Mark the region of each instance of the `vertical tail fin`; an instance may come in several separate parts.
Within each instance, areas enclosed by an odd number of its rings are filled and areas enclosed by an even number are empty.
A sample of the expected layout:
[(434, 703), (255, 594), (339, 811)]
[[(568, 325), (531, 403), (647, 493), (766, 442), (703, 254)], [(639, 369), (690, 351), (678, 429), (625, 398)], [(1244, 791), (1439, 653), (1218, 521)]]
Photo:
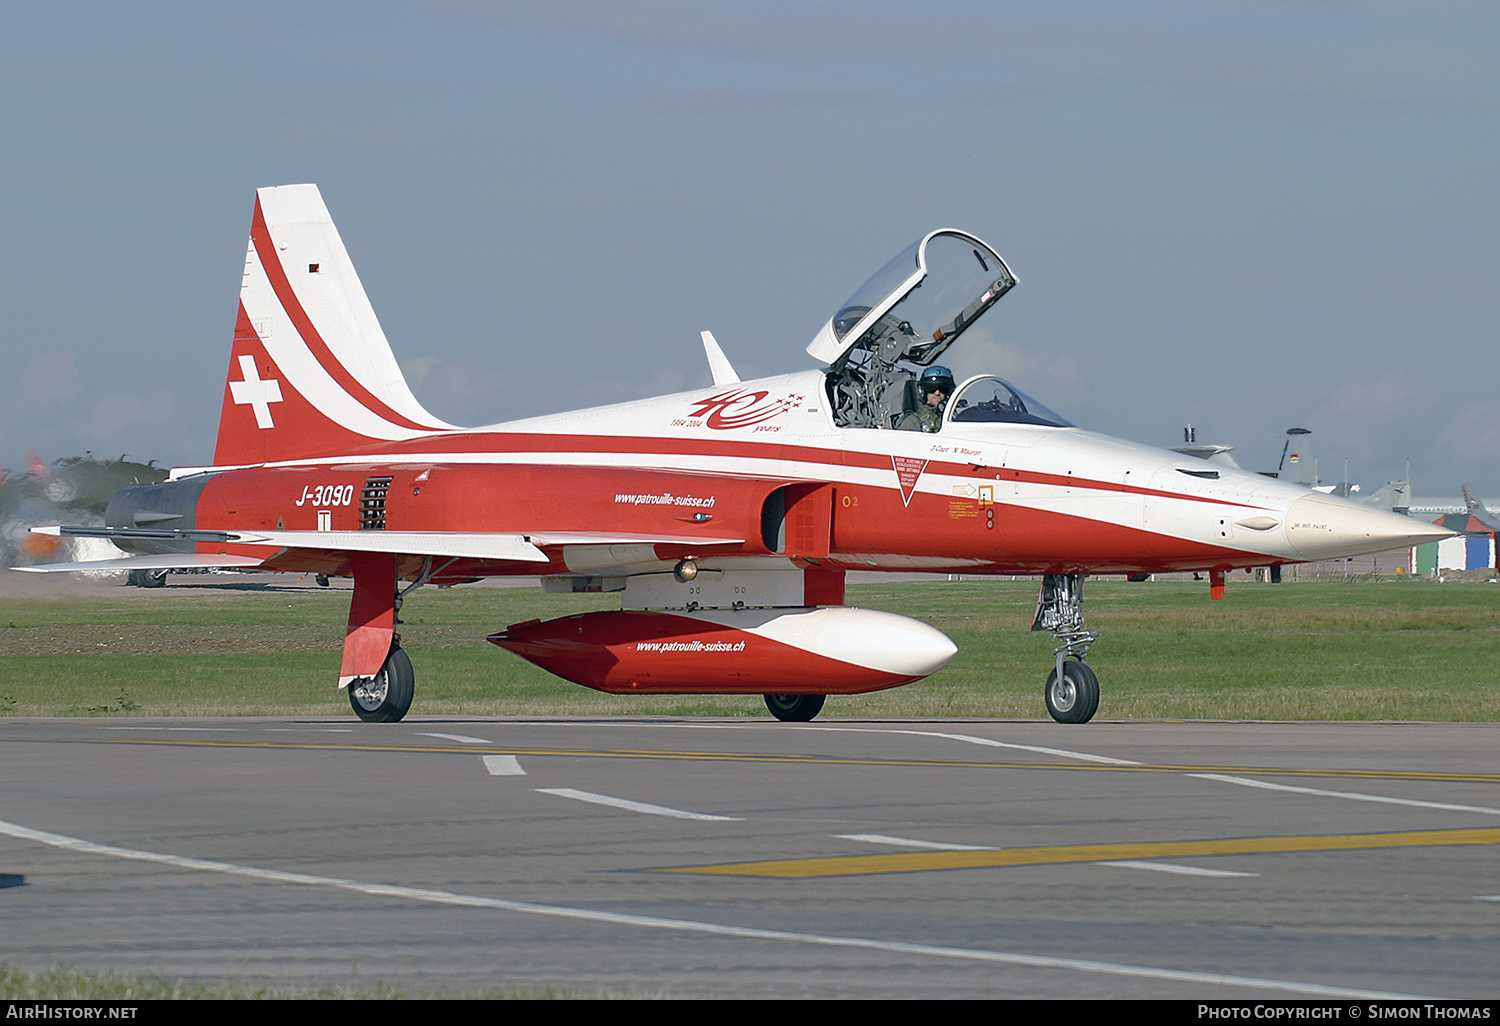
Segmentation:
[(399, 440), (454, 427), (430, 415), (411, 394), (315, 184), (260, 188), (256, 201), (214, 459), (216, 465), (250, 464), (337, 453), (383, 441)]

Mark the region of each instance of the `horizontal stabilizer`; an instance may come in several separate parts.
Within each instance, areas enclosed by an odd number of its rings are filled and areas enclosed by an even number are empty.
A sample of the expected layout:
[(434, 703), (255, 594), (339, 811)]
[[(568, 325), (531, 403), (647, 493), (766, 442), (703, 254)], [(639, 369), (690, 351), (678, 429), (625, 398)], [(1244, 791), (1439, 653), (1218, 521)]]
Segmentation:
[(165, 542), (191, 542), (224, 543), (248, 537), (242, 532), (232, 532), (209, 530), (125, 527), (51, 526), (31, 528), (29, 533), (59, 537), (74, 537)]
[[(546, 555), (519, 534), (401, 531), (228, 531), (151, 528), (69, 527), (33, 527), (32, 533), (66, 537), (86, 537), (136, 541), (226, 543), (341, 552), (367, 552), (534, 562), (547, 562)], [(263, 560), (252, 557), (206, 557), (202, 558), (241, 558), (249, 562), (221, 565), (256, 565)], [(144, 564), (131, 564), (138, 568), (145, 568)]]
[(89, 571), (140, 570), (175, 570), (229, 568), (252, 568), (264, 562), (260, 557), (229, 555), (188, 553), (132, 556), (80, 562), (19, 566), (10, 569), (24, 572), (47, 573)]

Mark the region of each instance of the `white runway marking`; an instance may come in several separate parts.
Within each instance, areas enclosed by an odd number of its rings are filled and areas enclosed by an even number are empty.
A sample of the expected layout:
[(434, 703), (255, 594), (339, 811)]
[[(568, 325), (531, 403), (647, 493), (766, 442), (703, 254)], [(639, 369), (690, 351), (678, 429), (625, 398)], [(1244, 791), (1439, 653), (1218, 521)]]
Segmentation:
[(1203, 779), (1236, 784), (1249, 787), (1324, 797), (1332, 797), (1351, 800), (1438, 810), (1468, 812), (1491, 815), (1500, 815), (1500, 809), (1467, 805), (1398, 798), (1353, 792), (1335, 791), (1260, 781), (1236, 776), (1200, 773), (1187, 775)]
[(1136, 860), (1122, 860), (1095, 863), (1098, 865), (1163, 872), (1173, 874), (1212, 877), (1259, 877), (1259, 873), (1213, 869), (1175, 864)]
[[(1075, 751), (1003, 742), (971, 735), (900, 728), (850, 727), (798, 724), (792, 728), (770, 724), (773, 729), (794, 729), (800, 731), (823, 731), (898, 734), (932, 737), (991, 747), (1013, 749), (1100, 763), (1133, 766), (1143, 764), (1134, 761)], [(691, 723), (665, 723), (658, 726), (677, 728), (715, 730), (741, 730), (764, 729), (769, 725), (763, 723), (725, 724)]]
[(743, 817), (732, 817), (691, 812), (668, 807), (613, 797), (570, 788), (537, 788), (538, 792), (636, 812), (682, 819), (706, 821), (742, 821)]
[(122, 848), (30, 829), (0, 820), (0, 834), (85, 854), (116, 857), (281, 883), (327, 887), (384, 898), (400, 898), (434, 904), (487, 909), (640, 928), (665, 930), (779, 943), (799, 943), (996, 964), (1072, 971), (1205, 985), (1257, 988), (1316, 997), (1356, 999), (1419, 1000), (1420, 996), (1339, 988), (1293, 981), (1176, 970), (1088, 960), (765, 929), (538, 904), (443, 891), (362, 882), (354, 880), (260, 869), (235, 864)]
[(903, 838), (880, 834), (844, 834), (842, 835), (831, 835), (837, 838), (880, 844), (885, 844), (923, 849), (961, 851), (978, 851), (997, 850), (992, 846), (983, 846), (938, 842), (934, 842)]
[(490, 744), (490, 740), (470, 736), (445, 733), (418, 732), (418, 736), (426, 736), (466, 744)]
[(799, 726), (797, 730), (812, 730), (890, 734), (899, 734), (937, 738), (984, 746), (1026, 751), (1041, 754), (1107, 764), (1134, 766), (1142, 764), (1134, 761), (1068, 750), (1003, 742), (976, 736), (952, 733), (906, 729), (866, 728), (824, 726)]
[(482, 757), (484, 766), (489, 774), (493, 776), (516, 775), (527, 775), (514, 755), (486, 755)]

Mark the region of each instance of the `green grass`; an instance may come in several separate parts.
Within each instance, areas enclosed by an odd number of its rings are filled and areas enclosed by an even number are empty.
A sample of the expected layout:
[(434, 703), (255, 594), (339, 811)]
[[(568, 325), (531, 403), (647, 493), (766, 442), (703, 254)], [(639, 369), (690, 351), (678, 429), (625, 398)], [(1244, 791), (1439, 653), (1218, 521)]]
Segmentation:
[[(1089, 657), (1104, 686), (1100, 718), (1498, 720), (1500, 705), (1494, 667), (1500, 666), (1500, 586), (1369, 579), (1267, 586), (1233, 578), (1225, 601), (1211, 602), (1206, 583), (1089, 581), (1085, 589), (1089, 626), (1104, 633)], [(214, 593), (170, 587), (155, 591), (121, 588), (118, 596), (38, 600), (0, 599), (0, 715), (347, 715), (347, 701), (334, 687), (349, 592)], [(521, 620), (617, 606), (616, 596), (553, 596), (534, 588), (421, 589), (407, 599), (401, 633), (419, 673), (415, 714), (766, 715), (758, 696), (608, 696), (564, 682), (481, 640), (486, 633)], [(1041, 684), (1051, 664), (1051, 638), (1028, 632), (1037, 586), (1034, 581), (934, 581), (850, 586), (849, 603), (918, 617), (951, 635), (961, 650), (949, 667), (919, 684), (870, 695), (831, 699), (822, 716), (1042, 718)]]

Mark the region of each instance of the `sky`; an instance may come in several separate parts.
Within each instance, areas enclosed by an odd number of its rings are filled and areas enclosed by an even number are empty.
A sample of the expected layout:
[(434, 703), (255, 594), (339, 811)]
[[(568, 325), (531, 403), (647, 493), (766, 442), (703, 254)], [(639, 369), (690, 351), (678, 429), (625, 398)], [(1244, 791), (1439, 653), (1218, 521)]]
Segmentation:
[(166, 3), (5, 0), (0, 9), (0, 466), (84, 454), (200, 466), (212, 455), (255, 188), (316, 182), (415, 394), (437, 418), (470, 426), (672, 392), (711, 382), (698, 332), (712, 330), (743, 379), (815, 367), (804, 348), (839, 303), (898, 251), (934, 227), (971, 231), (1007, 258), (1020, 283), (945, 357), (958, 373), (998, 373), (1082, 427), (1158, 446), (1180, 445), (1185, 424), (1253, 470), (1276, 469), (1288, 427), (1312, 429), (1321, 479), (1375, 487), (1408, 474), (1418, 495), (1456, 495), (1463, 482), (1500, 497), (1500, 290), (1489, 280), (1500, 259), (1500, 5), (1484, 2), (1117, 0), (731, 3), (700, 0)]

